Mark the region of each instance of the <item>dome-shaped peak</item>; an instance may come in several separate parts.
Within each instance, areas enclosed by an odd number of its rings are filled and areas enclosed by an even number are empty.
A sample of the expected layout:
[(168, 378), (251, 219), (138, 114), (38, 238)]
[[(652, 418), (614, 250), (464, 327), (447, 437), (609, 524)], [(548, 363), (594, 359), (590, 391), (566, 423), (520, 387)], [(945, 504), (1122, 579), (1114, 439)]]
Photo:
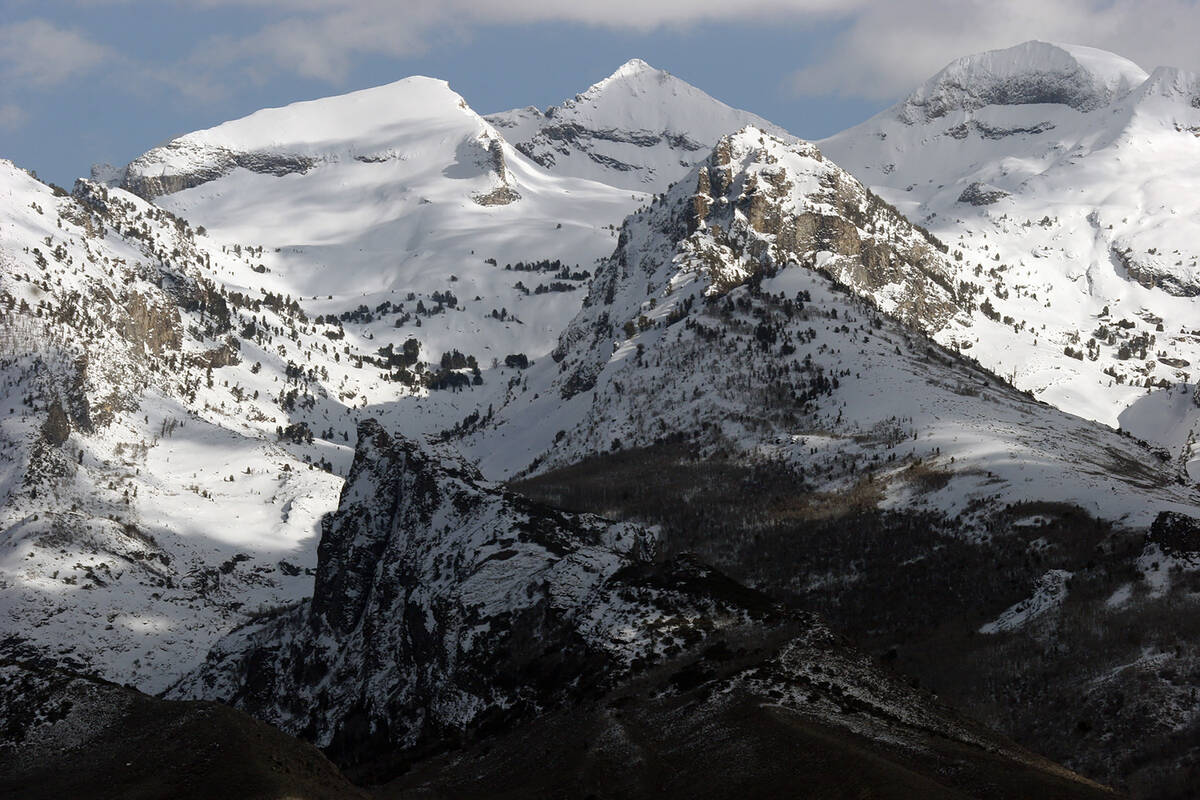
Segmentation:
[(180, 140), (195, 144), (222, 147), (237, 151), (286, 148), (309, 150), (349, 141), (379, 138), (401, 125), (434, 125), (441, 121), (449, 122), (476, 116), (462, 97), (452, 90), (446, 81), (422, 76), (414, 76), (387, 84), (330, 97), (293, 103), (284, 107), (263, 109), (248, 116), (184, 136)]
[(902, 104), (901, 117), (909, 122), (938, 118), (955, 109), (972, 109), (990, 105), (1014, 105), (1044, 103), (1065, 105), (1084, 112), (1099, 108), (1128, 93), (1145, 81), (1147, 73), (1128, 59), (1092, 47), (1029, 41), (1013, 47), (966, 56), (951, 63), (915, 91)]

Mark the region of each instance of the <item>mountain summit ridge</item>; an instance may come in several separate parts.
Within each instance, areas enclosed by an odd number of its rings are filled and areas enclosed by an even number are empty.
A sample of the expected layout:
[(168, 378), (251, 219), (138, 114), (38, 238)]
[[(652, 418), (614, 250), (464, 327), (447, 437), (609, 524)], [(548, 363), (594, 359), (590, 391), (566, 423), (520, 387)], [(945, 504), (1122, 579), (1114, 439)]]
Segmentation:
[(787, 137), (787, 132), (755, 114), (733, 108), (666, 71), (635, 57), (581, 93), (543, 111), (530, 107), (486, 116), (520, 151), (552, 172), (604, 181), (623, 188), (661, 192), (703, 158), (719, 137), (750, 125)]
[(1096, 48), (1031, 40), (1015, 46), (962, 57), (952, 62), (915, 90), (900, 105), (900, 117), (909, 123), (918, 120), (928, 121), (944, 116), (952, 109), (972, 110), (989, 105), (1060, 104), (1085, 112), (1105, 106), (1136, 89), (1149, 76), (1143, 69), (1127, 59)]

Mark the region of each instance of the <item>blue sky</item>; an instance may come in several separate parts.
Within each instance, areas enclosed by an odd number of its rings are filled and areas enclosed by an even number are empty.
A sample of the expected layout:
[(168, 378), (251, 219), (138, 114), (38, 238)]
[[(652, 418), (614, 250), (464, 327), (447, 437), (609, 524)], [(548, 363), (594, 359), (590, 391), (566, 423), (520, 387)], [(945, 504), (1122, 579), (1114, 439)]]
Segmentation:
[(480, 113), (533, 104), (542, 108), (577, 93), (635, 55), (675, 74), (727, 103), (753, 111), (806, 138), (819, 138), (860, 121), (897, 99), (954, 57), (1035, 38), (1090, 44), (1124, 54), (1148, 68), (1162, 63), (1199, 68), (1200, 11), (1195, 0), (1011, 0), (1001, 3), (972, 0), (615, 0), (594, 4), (548, 0), (401, 0), (0, 0), (0, 155), (67, 187), (95, 161), (122, 163), (171, 137), (271, 106), (368, 87), (418, 73), (444, 78)]

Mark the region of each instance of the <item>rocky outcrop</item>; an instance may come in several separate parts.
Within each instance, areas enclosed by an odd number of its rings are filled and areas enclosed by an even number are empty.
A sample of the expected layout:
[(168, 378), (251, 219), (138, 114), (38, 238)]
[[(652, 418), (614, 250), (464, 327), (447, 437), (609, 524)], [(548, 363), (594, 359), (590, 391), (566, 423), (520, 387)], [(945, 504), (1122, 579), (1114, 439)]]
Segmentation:
[(612, 351), (611, 343), (647, 324), (645, 298), (670, 296), (694, 274), (708, 299), (724, 295), (736, 287), (792, 267), (817, 270), (899, 319), (930, 334), (939, 331), (960, 308), (946, 246), (828, 160), (809, 142), (785, 141), (753, 127), (719, 139), (708, 159), (647, 210), (626, 220), (615, 253), (600, 264), (582, 311), (562, 335), (553, 357), (561, 364), (574, 352), (559, 390), (565, 400), (589, 389)]
[(46, 442), (55, 447), (61, 446), (70, 437), (71, 427), (67, 415), (60, 401), (56, 399), (50, 406), (45, 420), (42, 425), (42, 435)]
[(484, 155), (481, 160), (481, 166), (488, 170), (501, 185), (488, 192), (475, 194), (471, 197), (476, 203), (482, 206), (491, 206), (506, 205), (521, 199), (520, 193), (512, 186), (513, 180), (508, 168), (504, 154), (504, 142), (498, 138), (486, 138), (477, 143), (484, 148)]
[(473, 195), (472, 199), (478, 204), (482, 206), (491, 206), (506, 205), (521, 199), (520, 193), (513, 189), (507, 186), (501, 186), (489, 192)]
[[(182, 140), (176, 140), (130, 163), (121, 177), (120, 187), (150, 201), (157, 197), (189, 189), (227, 175), (237, 168), (278, 177), (295, 173), (305, 174), (318, 163), (313, 157), (298, 154), (259, 152), (244, 153), (217, 147), (205, 147), (196, 153), (197, 146)], [(184, 155), (195, 166), (187, 171), (165, 172), (159, 163), (169, 163), (172, 156)]]
[(986, 185), (977, 181), (969, 184), (959, 195), (958, 202), (976, 206), (986, 206), (997, 202), (1010, 195), (1009, 193), (994, 187)]
[(1115, 244), (1110, 247), (1111, 260), (1122, 269), (1130, 279), (1149, 289), (1157, 288), (1169, 294), (1179, 297), (1194, 297), (1200, 295), (1200, 287), (1194, 281), (1189, 279), (1190, 273), (1169, 267), (1170, 262), (1161, 255), (1153, 252), (1137, 254), (1132, 246), (1121, 247)]
[(151, 353), (161, 356), (168, 350), (178, 350), (181, 345), (181, 322), (178, 308), (158, 304), (143, 294), (136, 292), (131, 292), (125, 304), (126, 317), (118, 322), (118, 330), (123, 337), (136, 347), (140, 347)]
[[(322, 534), (313, 600), (292, 613), (231, 638), (211, 654), (207, 665), (177, 688), (174, 694), (226, 700), (290, 731), (310, 736), (346, 763), (371, 762), (458, 740), (498, 720), (523, 716), (614, 680), (664, 644), (659, 633), (638, 630), (638, 620), (680, 616), (668, 629), (687, 632), (695, 627), (668, 596), (640, 596), (621, 575), (647, 560), (653, 549), (653, 537), (640, 527), (555, 511), (485, 484), (473, 468), (389, 433), (370, 419), (360, 425), (358, 450), (337, 511)], [(719, 613), (736, 619), (743, 612), (732, 605)]]

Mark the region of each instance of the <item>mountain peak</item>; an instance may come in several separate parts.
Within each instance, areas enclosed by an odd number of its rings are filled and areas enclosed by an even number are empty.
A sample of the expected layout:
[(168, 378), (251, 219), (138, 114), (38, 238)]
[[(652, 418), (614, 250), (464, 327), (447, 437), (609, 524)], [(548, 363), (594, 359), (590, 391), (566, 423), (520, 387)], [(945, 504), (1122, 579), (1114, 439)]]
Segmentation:
[(1087, 113), (1127, 94), (1147, 79), (1147, 73), (1131, 61), (1115, 54), (1087, 46), (1051, 43), (1033, 40), (1007, 48), (983, 52), (955, 60), (923, 84), (901, 104), (900, 116), (907, 122), (935, 119), (957, 109), (968, 111), (990, 105), (1059, 104)]
[(583, 92), (542, 113), (534, 109), (513, 110), (486, 117), (519, 151), (550, 171), (599, 181), (631, 190), (659, 192), (687, 173), (722, 136), (751, 125), (781, 136), (786, 132), (752, 113), (734, 109), (670, 73), (635, 57)]
[(445, 117), (457, 118), (463, 113), (472, 114), (462, 97), (453, 91), (446, 81), (422, 76), (412, 76), (391, 83), (334, 96), (297, 102), (278, 108), (267, 108), (209, 129), (188, 134), (180, 139), (200, 143), (245, 150), (283, 147), (321, 150), (333, 143), (376, 136), (386, 138), (397, 124), (411, 124), (415, 121), (432, 124)]
[(623, 64), (607, 77), (591, 85), (587, 90), (562, 104), (562, 108), (547, 110), (557, 112), (576, 104), (583, 104), (589, 101), (600, 102), (611, 105), (628, 97), (642, 99), (650, 92), (668, 97), (680, 94), (708, 96), (665, 70), (658, 69), (641, 59), (633, 58)]
[(282, 107), (262, 109), (246, 116), (181, 136), (138, 157), (125, 168), (106, 176), (134, 193), (150, 199), (197, 186), (224, 176), (237, 168), (277, 176), (306, 172), (323, 163), (360, 158), (388, 160), (430, 142), (476, 140), (484, 151), (490, 149), (497, 135), (444, 80), (414, 76), (383, 85), (319, 99), (297, 102)]
[(632, 58), (623, 64), (610, 76), (609, 80), (619, 78), (635, 76), (647, 72), (662, 72), (645, 61), (639, 58)]

